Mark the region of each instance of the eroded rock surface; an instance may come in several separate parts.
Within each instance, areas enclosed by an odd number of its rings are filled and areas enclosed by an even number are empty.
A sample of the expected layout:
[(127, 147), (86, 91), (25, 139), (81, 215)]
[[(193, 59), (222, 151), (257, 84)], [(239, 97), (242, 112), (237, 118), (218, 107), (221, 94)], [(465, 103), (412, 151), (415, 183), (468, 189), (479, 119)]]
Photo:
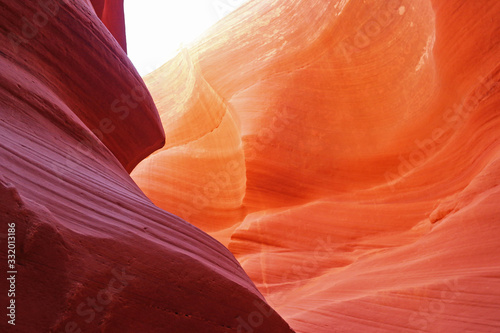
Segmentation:
[[(13, 269), (7, 266), (7, 236), (9, 225), (15, 224), (16, 264), (15, 298), (6, 295), (11, 283), (3, 277), (0, 284), (3, 307), (14, 298), (16, 307), (15, 327), (8, 323), (4, 313), (0, 325), (1, 332), (239, 332), (254, 318), (261, 320), (258, 332), (291, 332), (290, 328), (267, 303), (231, 253), (218, 242), (196, 227), (155, 206), (134, 183), (128, 173), (139, 161), (164, 144), (164, 134), (156, 108), (147, 89), (119, 44), (99, 19), (89, 1), (76, 1), (0, 1), (0, 212), (2, 249), (0, 257), (3, 274)], [(106, 21), (106, 0), (102, 18)]]
[(500, 329), (500, 241), (499, 216), (500, 148), (498, 134), (500, 130), (500, 3), (494, 1), (469, 2), (456, 0), (332, 1), (251, 1), (218, 23), (202, 39), (144, 79), (158, 108), (167, 139), (167, 146), (141, 162), (131, 175), (154, 203), (202, 228), (228, 246), (269, 301), (297, 332), (365, 332), (426, 331), (494, 332)]

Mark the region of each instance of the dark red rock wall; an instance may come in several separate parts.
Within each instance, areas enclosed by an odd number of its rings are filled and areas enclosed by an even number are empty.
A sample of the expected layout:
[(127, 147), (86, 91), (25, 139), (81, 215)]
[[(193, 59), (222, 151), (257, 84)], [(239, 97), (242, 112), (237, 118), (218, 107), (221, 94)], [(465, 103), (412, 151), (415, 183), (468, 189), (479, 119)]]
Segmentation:
[(105, 25), (122, 47), (125, 52), (127, 52), (126, 36), (125, 29), (124, 4), (124, 0), (91, 0), (92, 4), (97, 15)]
[[(70, 108), (114, 154), (129, 172), (139, 161), (163, 145), (163, 133), (155, 107), (143, 82), (125, 54), (90, 8), (83, 2), (48, 1), (44, 2), (4, 2), (0, 26), (4, 58), (6, 71), (20, 80), (25, 80), (29, 85), (42, 84)], [(89, 139), (81, 132), (83, 145), (89, 145)], [(23, 85), (12, 87), (18, 94), (22, 94)], [(33, 99), (32, 95), (27, 95), (26, 99)], [(30, 74), (34, 78), (27, 78)]]
[[(177, 217), (155, 207), (127, 174), (141, 159), (163, 145), (164, 135), (155, 106), (141, 79), (121, 48), (85, 1), (27, 2), (1, 0), (0, 5), (0, 230), (2, 244), (6, 244), (9, 224), (15, 223), (16, 244), (15, 327), (7, 323), (5, 313), (0, 323), (1, 332), (240, 332), (250, 316), (262, 318), (260, 332), (291, 332), (290, 328), (268, 305), (231, 253), (213, 238)], [(4, 276), (0, 281), (2, 308), (6, 311), (8, 283)], [(7, 273), (7, 247), (2, 245), (0, 257), (2, 275)]]

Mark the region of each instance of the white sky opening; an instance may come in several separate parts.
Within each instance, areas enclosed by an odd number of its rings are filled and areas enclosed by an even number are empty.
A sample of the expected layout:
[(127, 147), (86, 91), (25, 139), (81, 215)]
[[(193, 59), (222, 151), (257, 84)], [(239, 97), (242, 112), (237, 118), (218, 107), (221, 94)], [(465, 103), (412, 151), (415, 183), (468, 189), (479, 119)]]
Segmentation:
[(246, 2), (248, 0), (124, 0), (128, 55), (142, 77), (153, 71), (175, 56), (182, 45), (189, 45), (206, 30), (220, 19)]

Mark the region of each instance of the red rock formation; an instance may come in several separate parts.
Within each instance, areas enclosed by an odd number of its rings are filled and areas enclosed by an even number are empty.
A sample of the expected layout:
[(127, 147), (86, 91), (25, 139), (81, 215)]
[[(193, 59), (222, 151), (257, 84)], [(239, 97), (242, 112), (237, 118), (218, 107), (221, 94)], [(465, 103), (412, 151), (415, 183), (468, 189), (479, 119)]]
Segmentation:
[(387, 332), (402, 331), (449, 332), (492, 332), (500, 330), (500, 230), (498, 226), (500, 211), (500, 147), (498, 139), (500, 128), (500, 4), (493, 0), (475, 2), (455, 0), (283, 1), (251, 1), (213, 27), (202, 40), (144, 79), (159, 109), (168, 144), (138, 165), (131, 175), (154, 203), (211, 233), (230, 248), (262, 293), (297, 332)]
[(91, 0), (94, 9), (96, 14), (101, 20), (119, 43), (122, 47), (125, 52), (127, 52), (126, 37), (125, 29), (124, 6), (123, 0)]
[[(109, 33), (104, 33), (105, 28), (84, 2), (68, 5), (64, 2), (48, 1), (47, 2), (5, 3), (3, 12), (4, 18), (2, 23), (3, 53), (6, 59), (10, 59), (9, 69), (14, 73), (19, 70), (33, 73), (39, 82), (56, 93), (113, 153), (127, 170), (131, 170), (140, 160), (163, 145), (162, 132), (158, 125), (158, 118), (155, 107), (143, 85), (142, 81), (124, 53), (117, 48), (118, 44)], [(82, 28), (76, 29), (70, 10), (73, 6), (78, 13)], [(107, 62), (95, 59), (114, 59), (116, 65), (111, 68)], [(82, 137), (81, 142), (87, 146), (89, 139)], [(68, 60), (61, 62), (61, 56)], [(116, 86), (110, 92), (110, 85)], [(116, 131), (119, 126), (124, 131)], [(126, 147), (122, 142), (129, 142)], [(130, 77), (129, 81), (122, 78)]]
[[(127, 173), (143, 158), (163, 144), (164, 136), (155, 106), (142, 81), (119, 45), (95, 15), (87, 1), (37, 2), (0, 1), (0, 213), (2, 250), (0, 254), (2, 275), (0, 286), (4, 311), (14, 313), (5, 306), (15, 300), (15, 327), (4, 314), (0, 326), (3, 332), (240, 332), (253, 323), (259, 322), (259, 332), (291, 332), (290, 328), (269, 306), (231, 253), (214, 239), (190, 224), (156, 207), (144, 195)], [(7, 267), (7, 242), (15, 245), (15, 263)], [(15, 241), (6, 235), (15, 233)]]

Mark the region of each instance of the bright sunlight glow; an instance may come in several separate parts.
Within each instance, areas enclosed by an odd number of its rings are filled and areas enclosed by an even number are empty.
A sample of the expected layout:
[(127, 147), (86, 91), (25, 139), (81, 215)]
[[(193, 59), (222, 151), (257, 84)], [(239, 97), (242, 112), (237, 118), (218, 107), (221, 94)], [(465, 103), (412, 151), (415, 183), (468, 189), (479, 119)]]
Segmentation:
[(125, 15), (128, 55), (141, 75), (145, 75), (159, 67), (174, 56), (182, 45), (187, 45), (194, 40), (213, 24), (245, 2), (247, 0), (125, 0)]

